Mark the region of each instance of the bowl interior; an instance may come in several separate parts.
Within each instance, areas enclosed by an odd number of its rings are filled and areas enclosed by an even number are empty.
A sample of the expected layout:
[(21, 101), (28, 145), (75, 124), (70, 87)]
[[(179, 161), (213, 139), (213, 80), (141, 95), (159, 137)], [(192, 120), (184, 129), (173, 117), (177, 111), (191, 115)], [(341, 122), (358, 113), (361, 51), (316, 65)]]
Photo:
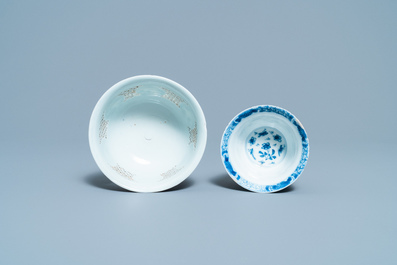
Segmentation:
[[(225, 155), (225, 150), (223, 150), (223, 160), (227, 159), (227, 163), (231, 166), (227, 169), (229, 174), (234, 173), (232, 177), (240, 184), (241, 178), (248, 183), (252, 183), (255, 187), (251, 189), (261, 189), (260, 186), (265, 187), (270, 187), (274, 186), (277, 190), (278, 185), (289, 178), (296, 170), (300, 165), (302, 161), (303, 145), (299, 121), (292, 116), (286, 117), (277, 111), (271, 111), (281, 109), (267, 106), (261, 109), (249, 112), (249, 116), (244, 112), (241, 114), (244, 118), (237, 116), (229, 125), (225, 133), (223, 141), (225, 143), (222, 149), (227, 149), (227, 155)], [(275, 191), (271, 188), (267, 188), (261, 191)]]
[(90, 142), (94, 157), (103, 172), (115, 183), (128, 189), (138, 191), (154, 191), (163, 190), (174, 186), (184, 180), (194, 169), (200, 160), (205, 147), (206, 135), (205, 120), (202, 112), (197, 102), (189, 92), (179, 85), (169, 80), (156, 77), (147, 76), (128, 79), (117, 84), (106, 92), (97, 105), (92, 116), (90, 127)]

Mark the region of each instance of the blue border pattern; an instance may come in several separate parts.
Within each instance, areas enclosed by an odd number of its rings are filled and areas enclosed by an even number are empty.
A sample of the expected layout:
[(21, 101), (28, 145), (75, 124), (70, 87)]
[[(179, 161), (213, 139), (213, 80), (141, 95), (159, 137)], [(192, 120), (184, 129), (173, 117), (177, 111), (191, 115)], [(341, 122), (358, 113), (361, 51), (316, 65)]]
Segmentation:
[[(278, 107), (267, 105), (253, 107), (242, 112), (235, 117), (230, 123), (226, 129), (222, 138), (221, 147), (221, 153), (224, 165), (230, 176), (241, 186), (249, 190), (256, 192), (266, 193), (278, 191), (285, 188), (293, 183), (301, 174), (306, 166), (309, 154), (309, 143), (307, 135), (304, 129), (296, 117), (286, 110)], [(260, 185), (250, 182), (239, 175), (234, 169), (229, 159), (228, 146), (230, 137), (237, 125), (244, 119), (255, 113), (259, 113), (261, 112), (272, 112), (281, 115), (290, 121), (297, 129), (302, 139), (302, 152), (300, 161), (294, 172), (286, 179), (274, 185)]]

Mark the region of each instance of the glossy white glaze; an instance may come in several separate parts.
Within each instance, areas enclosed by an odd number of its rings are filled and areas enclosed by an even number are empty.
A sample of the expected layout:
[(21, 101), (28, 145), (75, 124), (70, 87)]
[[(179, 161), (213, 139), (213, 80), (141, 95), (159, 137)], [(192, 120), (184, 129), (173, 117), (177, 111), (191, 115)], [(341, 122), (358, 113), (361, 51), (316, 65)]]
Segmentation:
[(205, 117), (198, 103), (188, 90), (176, 83), (166, 78), (155, 76), (136, 76), (124, 80), (111, 87), (99, 100), (92, 114), (89, 129), (89, 138), (91, 151), (96, 162), (104, 174), (112, 181), (118, 185), (131, 191), (144, 192), (153, 192), (165, 190), (175, 186), (188, 177), (197, 166), (203, 154), (205, 148), (207, 135)]

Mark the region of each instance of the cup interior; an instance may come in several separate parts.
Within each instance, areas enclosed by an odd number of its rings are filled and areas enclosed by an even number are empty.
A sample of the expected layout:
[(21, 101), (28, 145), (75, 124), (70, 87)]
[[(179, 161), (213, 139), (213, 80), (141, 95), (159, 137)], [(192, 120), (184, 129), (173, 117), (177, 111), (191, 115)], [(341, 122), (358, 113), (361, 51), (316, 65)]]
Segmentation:
[[(295, 177), (287, 182), (289, 186), (300, 174), (296, 174), (298, 168), (305, 164), (307, 159), (308, 144), (306, 134), (299, 121), (287, 111), (277, 107), (271, 106), (254, 107), (241, 113), (234, 118), (226, 129), (222, 142), (222, 155), (226, 169), (233, 179), (239, 184), (249, 189), (257, 191), (268, 192), (278, 190), (288, 185), (280, 185), (293, 176)], [(303, 132), (305, 137), (301, 136)]]

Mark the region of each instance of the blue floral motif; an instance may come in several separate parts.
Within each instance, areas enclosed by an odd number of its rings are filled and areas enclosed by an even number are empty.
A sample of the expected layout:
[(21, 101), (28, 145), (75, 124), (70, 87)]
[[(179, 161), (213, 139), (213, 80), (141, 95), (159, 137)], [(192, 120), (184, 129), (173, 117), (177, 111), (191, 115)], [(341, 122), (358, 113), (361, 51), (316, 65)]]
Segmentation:
[[(265, 160), (271, 160), (276, 159), (276, 156), (273, 154), (275, 154), (275, 150), (273, 148), (271, 152), (265, 152), (259, 151), (260, 156), (258, 157), (265, 158)], [(260, 164), (266, 163), (263, 161), (260, 162), (264, 162)], [(251, 150), (251, 154), (252, 156), (252, 152)], [(273, 164), (275, 163), (273, 162), (272, 162)]]
[[(248, 143), (247, 147), (250, 155), (255, 161), (255, 162), (265, 166), (273, 165), (278, 163), (283, 160), (284, 154), (281, 152), (277, 152), (280, 146), (284, 144), (283, 136), (279, 133), (273, 136), (269, 137), (259, 137), (262, 135), (272, 133), (274, 134), (276, 130), (274, 129), (270, 130), (268, 126), (264, 128), (260, 128), (254, 131), (248, 138)], [(252, 145), (253, 139), (255, 139), (255, 146)], [(275, 136), (276, 140), (273, 139)]]
[(253, 148), (251, 148), (250, 151), (250, 153), (254, 160), (256, 160), (255, 156), (253, 154)]
[(282, 145), (280, 145), (278, 152), (279, 157), (283, 151), (285, 147)]
[(262, 149), (266, 150), (271, 148), (270, 144), (268, 141), (266, 144), (265, 142), (262, 146)]
[(249, 142), (251, 145), (255, 144), (256, 138), (255, 137), (251, 137), (249, 141)]
[[(230, 176), (241, 186), (249, 190), (257, 192), (263, 192), (265, 193), (278, 191), (287, 187), (293, 183), (302, 173), (307, 163), (309, 152), (309, 141), (306, 132), (298, 120), (290, 113), (288, 111), (278, 107), (267, 105), (262, 106), (257, 106), (244, 111), (238, 115), (230, 122), (223, 135), (221, 145), (221, 153), (224, 165)], [(229, 160), (228, 147), (230, 136), (237, 125), (244, 119), (255, 113), (259, 113), (260, 112), (270, 112), (281, 115), (291, 122), (297, 129), (302, 139), (302, 150), (300, 162), (293, 173), (288, 177), (282, 181), (274, 185), (261, 185), (250, 182), (239, 175), (238, 172), (234, 171), (233, 167)], [(281, 144), (277, 152), (281, 154), (286, 147)]]
[(262, 132), (258, 133), (258, 137), (260, 137), (268, 135), (268, 133), (265, 128)]
[(276, 141), (281, 142), (282, 140), (281, 136), (277, 134), (273, 136), (273, 139)]

